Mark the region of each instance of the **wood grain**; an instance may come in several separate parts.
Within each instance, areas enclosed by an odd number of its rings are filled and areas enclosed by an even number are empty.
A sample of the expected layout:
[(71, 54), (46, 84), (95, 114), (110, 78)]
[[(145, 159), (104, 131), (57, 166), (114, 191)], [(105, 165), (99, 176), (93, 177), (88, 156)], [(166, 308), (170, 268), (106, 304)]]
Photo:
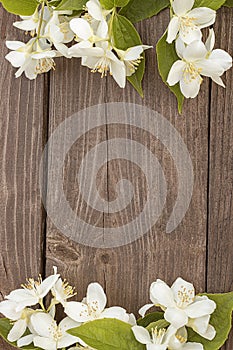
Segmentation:
[[(79, 59), (58, 59), (56, 71), (47, 76), (39, 77), (36, 82), (30, 82), (24, 78), (14, 79), (14, 71), (4, 57), (7, 52), (4, 41), (19, 38), (19, 32), (12, 28), (13, 17), (0, 9), (1, 56), (0, 145), (0, 187), (1, 191), (0, 212), (2, 223), (0, 230), (1, 254), (1, 299), (12, 289), (16, 288), (29, 276), (35, 276), (40, 272), (47, 275), (51, 273), (53, 265), (58, 266), (60, 274), (78, 288), (77, 301), (85, 295), (88, 283), (96, 281), (102, 284), (108, 295), (109, 305), (121, 305), (131, 312), (137, 313), (138, 308), (149, 301), (149, 285), (158, 277), (170, 283), (179, 276), (195, 282), (198, 291), (221, 292), (233, 290), (232, 237), (232, 161), (233, 157), (232, 126), (232, 69), (226, 76), (227, 90), (213, 86), (206, 79), (197, 99), (186, 101), (182, 116), (177, 115), (176, 99), (168, 90), (159, 77), (154, 49), (147, 52), (147, 67), (144, 82), (145, 99), (141, 99), (128, 83), (126, 90), (121, 90), (111, 78), (101, 81), (99, 76), (80, 66)], [(74, 131), (68, 124), (68, 117), (85, 108), (109, 102), (124, 102), (142, 105), (158, 112), (177, 129), (187, 146), (193, 163), (195, 181), (192, 201), (184, 219), (174, 233), (166, 234), (165, 229), (176, 200), (179, 180), (175, 163), (169, 151), (153, 134), (155, 126), (151, 125), (151, 133), (130, 125), (104, 125), (94, 128), (77, 139), (66, 155), (63, 170), (63, 188), (68, 203), (77, 216), (100, 229), (100, 239), (104, 240), (110, 228), (121, 227), (124, 234), (124, 225), (139, 215), (147, 200), (147, 180), (145, 173), (152, 170), (149, 158), (145, 157), (145, 168), (141, 169), (132, 162), (122, 159), (110, 160), (110, 153), (119, 151), (113, 148), (113, 140), (120, 138), (132, 140), (142, 144), (158, 159), (163, 169), (168, 188), (166, 204), (160, 218), (148, 233), (133, 243), (113, 249), (93, 248), (76, 243), (79, 238), (90, 233), (76, 224), (72, 226), (73, 236), (68, 238), (56, 227), (50, 217), (45, 218), (39, 191), (39, 165), (45, 143), (61, 123), (65, 121), (64, 130), (59, 136), (60, 141), (66, 140)], [(90, 177), (102, 198), (110, 202), (117, 198), (117, 183), (124, 178), (131, 182), (134, 190), (134, 197), (127, 208), (116, 213), (104, 212), (88, 206), (82, 196), (79, 184), (78, 172), (83, 159), (90, 151), (94, 151), (93, 166), (100, 160), (96, 145), (108, 141), (101, 152), (106, 161), (95, 178), (92, 166), (85, 168), (82, 175), (84, 179)], [(138, 26), (144, 42), (153, 46), (167, 27), (169, 12), (164, 10), (158, 17), (146, 21)], [(232, 53), (233, 15), (228, 8), (219, 12), (216, 26), (218, 45)], [(52, 177), (56, 189), (53, 193), (48, 185), (46, 196), (48, 201), (59, 196), (57, 177), (55, 172)], [(51, 172), (57, 156), (53, 154), (49, 159), (51, 168), (45, 169), (44, 184), (47, 188), (47, 170)], [(62, 219), (62, 204), (58, 200), (56, 208)], [(101, 120), (100, 109), (96, 106), (96, 120)], [(230, 350), (233, 344), (232, 335), (225, 349)], [(111, 116), (106, 107), (105, 118), (107, 123)], [(0, 348), (11, 349), (0, 340)], [(90, 119), (86, 119), (86, 129), (90, 126)], [(174, 146), (174, 151), (178, 153), (178, 148)], [(141, 230), (140, 223), (136, 229)]]
[[(0, 273), (1, 288), (0, 286), (1, 300), (12, 290), (17, 288), (25, 281), (26, 277), (37, 277), (38, 273), (43, 273), (43, 266), (44, 262), (43, 251), (44, 223), (44, 215), (41, 202), (39, 187), (39, 164), (46, 133), (47, 77), (41, 77), (35, 82), (30, 82), (25, 78), (14, 79), (14, 70), (4, 57), (7, 52), (5, 45), (5, 40), (18, 40), (20, 33), (23, 40), (25, 36), (11, 27), (15, 17), (8, 14), (0, 7), (0, 15), (1, 19), (0, 30), (1, 37), (0, 44), (1, 58), (0, 63), (1, 67), (0, 84), (0, 150), (0, 191), (1, 195), (0, 208), (0, 215), (1, 219), (0, 234), (1, 253), (0, 262), (1, 266)], [(0, 348), (5, 350), (12, 348), (0, 341)]]
[[(233, 193), (232, 189), (233, 179), (233, 140), (232, 136), (233, 128), (232, 110), (233, 92), (233, 71), (229, 70), (224, 78), (227, 88), (226, 90), (213, 84), (211, 98), (210, 135), (210, 142), (209, 195), (208, 249), (207, 287), (210, 292), (227, 292), (233, 290), (233, 241), (232, 237), (233, 227)], [(216, 24), (217, 40), (216, 47), (221, 47), (233, 55), (233, 49), (232, 45), (233, 39), (233, 10), (225, 9), (222, 8)], [(233, 348), (233, 335), (231, 331), (231, 335), (225, 349), (229, 350)]]
[[(49, 131), (50, 135), (65, 118), (85, 107), (99, 103), (123, 101), (144, 105), (158, 111), (177, 128), (188, 147), (193, 163), (195, 175), (195, 186), (192, 202), (184, 220), (175, 232), (169, 235), (165, 233), (165, 228), (177, 196), (177, 177), (176, 168), (167, 149), (150, 135), (132, 127), (112, 126), (96, 130), (96, 135), (90, 133), (74, 145), (68, 154), (64, 169), (64, 187), (67, 198), (72, 208), (79, 215), (86, 212), (86, 208), (80, 199), (76, 175), (82, 158), (88, 149), (100, 142), (118, 137), (131, 138), (143, 144), (153, 152), (161, 162), (165, 173), (169, 189), (166, 207), (159, 221), (144, 237), (129, 245), (113, 249), (99, 249), (82, 246), (63, 236), (48, 218), (47, 231), (47, 272), (50, 272), (54, 264), (58, 265), (63, 275), (68, 276), (71, 283), (77, 284), (79, 293), (77, 299), (82, 298), (85, 294), (87, 283), (93, 281), (101, 282), (108, 293), (110, 305), (122, 305), (132, 312), (136, 312), (140, 306), (149, 300), (148, 291), (150, 283), (157, 278), (164, 278), (169, 284), (179, 275), (195, 281), (198, 290), (203, 291), (205, 286), (207, 203), (208, 136), (208, 83), (206, 82), (198, 99), (187, 103), (182, 117), (177, 115), (176, 100), (163, 85), (156, 69), (155, 51), (151, 50), (147, 55), (148, 66), (144, 83), (145, 99), (141, 99), (129, 84), (125, 90), (121, 90), (111, 78), (100, 83), (100, 77), (91, 75), (85, 68), (80, 67), (78, 61), (61, 61), (56, 72), (52, 74), (51, 85), (50, 124)], [(114, 200), (116, 184), (122, 178), (134, 179), (133, 184), (137, 196), (129, 209), (116, 214), (101, 214), (94, 211), (88, 211), (87, 219), (103, 227), (103, 236), (107, 233), (109, 227), (119, 226), (133, 219), (146, 201), (145, 178), (143, 171), (124, 161), (110, 161), (106, 167), (100, 170), (99, 177), (92, 179), (97, 182), (103, 197), (110, 200)], [(158, 17), (147, 21), (139, 28), (144, 42), (154, 45), (165, 29), (169, 14), (165, 12)], [(151, 166), (148, 159), (146, 166), (149, 171)], [(106, 149), (106, 160), (107, 162), (109, 149)], [(79, 227), (75, 227), (77, 234), (79, 234)]]

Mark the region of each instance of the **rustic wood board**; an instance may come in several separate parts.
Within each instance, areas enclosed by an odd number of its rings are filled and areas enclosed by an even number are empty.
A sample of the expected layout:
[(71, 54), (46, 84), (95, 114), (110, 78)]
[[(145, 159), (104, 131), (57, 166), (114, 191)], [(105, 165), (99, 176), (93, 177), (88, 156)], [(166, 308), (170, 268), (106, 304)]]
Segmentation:
[[(16, 19), (0, 8), (0, 17), (3, 18), (0, 27), (1, 38), (0, 43), (1, 58), (0, 91), (0, 112), (1, 116), (0, 123), (0, 170), (1, 174), (0, 183), (1, 198), (0, 203), (0, 215), (1, 219), (0, 234), (1, 253), (0, 262), (1, 266), (0, 273), (0, 296), (1, 300), (13, 289), (19, 288), (26, 278), (32, 276), (36, 277), (39, 273), (43, 273), (45, 260), (44, 255), (44, 232), (45, 216), (41, 200), (39, 188), (39, 163), (46, 138), (47, 120), (47, 77), (41, 77), (35, 82), (30, 82), (25, 78), (15, 80), (14, 71), (4, 57), (8, 50), (5, 46), (5, 40), (18, 40), (19, 32), (12, 28), (12, 23)], [(11, 349), (0, 339), (0, 349)], [(24, 33), (21, 38), (24, 39)]]
[[(29, 82), (24, 78), (16, 80), (13, 75), (14, 71), (4, 59), (5, 50), (4, 39), (15, 39), (18, 34), (12, 27), (13, 17), (1, 11), (0, 15), (4, 16), (1, 26), (1, 101), (0, 105), (1, 119), (0, 138), (1, 160), (0, 167), (2, 174), (0, 182), (1, 194), (0, 212), (2, 219), (1, 232), (2, 262), (3, 268), (0, 273), (2, 297), (27, 277), (51, 273), (53, 265), (58, 266), (60, 273), (77, 287), (79, 300), (85, 295), (87, 284), (93, 281), (101, 282), (107, 292), (110, 305), (120, 304), (132, 312), (137, 312), (138, 308), (149, 300), (148, 289), (151, 282), (159, 277), (170, 283), (179, 275), (195, 282), (198, 291), (221, 292), (233, 290), (232, 273), (232, 157), (232, 70), (227, 75), (227, 91), (213, 85), (210, 89), (206, 80), (198, 99), (186, 102), (183, 115), (178, 116), (175, 99), (163, 84), (156, 69), (155, 51), (147, 52), (147, 69), (144, 81), (145, 98), (141, 99), (129, 85), (123, 92), (111, 79), (100, 82), (99, 76), (92, 74), (75, 59), (69, 61), (61, 59), (57, 63), (57, 70), (46, 77), (41, 77), (35, 82)], [(77, 178), (77, 173), (83, 157), (100, 143), (117, 137), (130, 138), (143, 144), (159, 159), (165, 174), (168, 187), (166, 206), (160, 218), (150, 231), (137, 241), (122, 247), (108, 249), (94, 248), (84, 246), (63, 235), (48, 216), (45, 224), (45, 215), (42, 208), (39, 187), (39, 165), (44, 145), (57, 127), (71, 115), (87, 107), (108, 102), (125, 102), (143, 105), (159, 112), (178, 130), (187, 146), (194, 166), (195, 182), (193, 196), (189, 209), (183, 221), (174, 233), (166, 234), (165, 228), (176, 199), (178, 178), (175, 166), (167, 149), (153, 136), (131, 126), (102, 126), (87, 133), (74, 144), (66, 156), (64, 171), (64, 191), (71, 208), (84, 219), (101, 228), (103, 238), (109, 227), (114, 227), (132, 219), (146, 200), (146, 180), (136, 166), (124, 161), (112, 161), (101, 168), (97, 178), (93, 178), (92, 169), (87, 169), (83, 176), (91, 176), (103, 198), (114, 200), (116, 184), (123, 176), (132, 181), (137, 196), (128, 211), (112, 214), (104, 214), (88, 207), (81, 199)], [(154, 45), (165, 29), (169, 13), (163, 12), (156, 18), (148, 20), (139, 26), (144, 42)], [(232, 12), (220, 10), (216, 30), (228, 34), (220, 36), (222, 47), (232, 52)], [(233, 340), (232, 335), (225, 350), (232, 349)], [(103, 150), (107, 160), (111, 149), (107, 148)], [(47, 199), (55, 195), (47, 188)], [(151, 170), (149, 158), (146, 162), (146, 170)], [(67, 126), (64, 137), (71, 132)], [(73, 229), (80, 234), (78, 226)], [(106, 121), (110, 117), (106, 110)], [(4, 345), (0, 343), (7, 350), (11, 348)], [(56, 185), (56, 173), (53, 181)]]
[[(232, 117), (233, 89), (233, 72), (231, 69), (227, 74), (225, 80), (227, 86), (227, 90), (221, 89), (213, 84), (211, 95), (210, 134), (210, 143), (209, 192), (208, 229), (208, 246), (207, 287), (210, 292), (227, 292), (233, 289), (233, 240), (232, 236), (233, 228), (233, 194), (232, 190), (233, 178), (233, 121)], [(233, 51), (232, 45), (233, 39), (233, 11), (228, 9), (223, 9), (216, 23), (217, 39), (216, 45), (221, 47), (226, 50), (232, 55)], [(224, 349), (229, 350), (233, 349), (233, 336), (231, 332), (231, 336)]]

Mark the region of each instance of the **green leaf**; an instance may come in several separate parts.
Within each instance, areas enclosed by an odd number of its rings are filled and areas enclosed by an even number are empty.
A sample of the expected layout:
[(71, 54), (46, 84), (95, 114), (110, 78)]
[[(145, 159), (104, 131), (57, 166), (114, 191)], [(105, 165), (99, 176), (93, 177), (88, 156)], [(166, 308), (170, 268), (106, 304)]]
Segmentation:
[(134, 336), (130, 325), (124, 322), (114, 319), (99, 319), (94, 321), (88, 322), (67, 332), (71, 334), (78, 337), (82, 340), (89, 346), (99, 350), (144, 350), (147, 348), (143, 345), (137, 342)]
[[(9, 319), (4, 318), (0, 318), (0, 336), (9, 344), (14, 347), (18, 348), (16, 342), (12, 343), (7, 340), (7, 338), (8, 334), (12, 327), (11, 323), (10, 323)], [(19, 349), (36, 350), (42, 350), (39, 348), (35, 347), (32, 345), (27, 345), (29, 346), (22, 347)]]
[(229, 7), (233, 7), (233, 0), (227, 0), (224, 5), (225, 6)]
[(57, 10), (83, 10), (83, 9), (87, 2), (87, 0), (62, 0), (56, 9)]
[(168, 0), (149, 0), (145, 1), (139, 0), (130, 0), (130, 1), (127, 6), (126, 6), (120, 10), (120, 14), (121, 14), (128, 18), (131, 22), (135, 23), (140, 21), (151, 17), (158, 14), (160, 11), (170, 6), (170, 1)]
[(33, 14), (39, 4), (37, 0), (2, 0), (1, 2), (3, 6), (8, 12), (19, 15), (25, 16), (29, 16)]
[(161, 329), (166, 328), (169, 326), (169, 322), (168, 322), (164, 319), (160, 319), (162, 320), (159, 320), (155, 322), (150, 323), (146, 328), (149, 332), (150, 331), (155, 328), (159, 329), (157, 330)]
[(152, 323), (156, 322), (160, 320), (164, 319), (164, 313), (162, 312), (154, 312), (146, 315), (145, 317), (138, 319), (137, 323), (138, 325), (146, 328), (147, 327)]
[(101, 5), (106, 9), (108, 10), (109, 9), (113, 9), (115, 7), (123, 7), (127, 5), (129, 1), (130, 0), (100, 0)]
[(170, 86), (167, 83), (167, 78), (170, 70), (172, 66), (175, 61), (179, 60), (179, 56), (178, 58), (175, 48), (175, 44), (169, 44), (166, 42), (167, 32), (165, 32), (165, 33), (159, 41), (156, 48), (158, 63), (159, 72), (161, 76), (164, 83), (169, 86), (169, 89), (174, 93), (177, 99), (178, 103), (178, 109), (180, 114), (182, 111), (183, 104), (184, 100), (184, 97), (180, 90), (179, 83), (174, 86)]
[[(123, 16), (116, 14), (113, 18), (112, 27), (114, 43), (117, 49), (126, 50), (130, 47), (136, 46), (137, 45), (141, 45), (142, 43), (141, 39), (136, 29), (133, 25), (128, 19)], [(143, 98), (142, 82), (145, 71), (145, 55), (144, 57), (135, 73), (130, 77), (128, 77), (128, 80)]]
[(226, 0), (195, 0), (195, 4), (194, 7), (208, 7), (214, 10), (217, 10), (223, 6)]
[(203, 344), (205, 350), (219, 350), (225, 343), (228, 337), (229, 333), (231, 329), (232, 320), (233, 302), (233, 292), (223, 294), (202, 294), (208, 296), (208, 298), (214, 301), (218, 305), (215, 311), (212, 315), (210, 320), (210, 324), (214, 326), (216, 330), (217, 334), (215, 338), (211, 341), (207, 340), (195, 333), (192, 329), (188, 328), (188, 340), (192, 342), (198, 342)]

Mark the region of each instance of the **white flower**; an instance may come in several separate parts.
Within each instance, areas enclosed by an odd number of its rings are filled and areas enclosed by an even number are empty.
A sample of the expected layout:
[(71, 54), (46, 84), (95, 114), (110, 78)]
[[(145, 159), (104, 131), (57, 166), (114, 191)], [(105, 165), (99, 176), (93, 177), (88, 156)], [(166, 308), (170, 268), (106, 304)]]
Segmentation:
[[(28, 32), (28, 31), (32, 32), (32, 34), (36, 32), (38, 28), (40, 21), (41, 14), (41, 10), (39, 11), (38, 12), (38, 7), (35, 12), (32, 16), (21, 16), (22, 21), (18, 21), (13, 23), (13, 25), (19, 29), (23, 30)], [(49, 19), (51, 14), (49, 9), (46, 5), (43, 12), (42, 26), (41, 29), (42, 30)]]
[(174, 14), (169, 24), (168, 29), (167, 42), (172, 43), (176, 38), (178, 34), (183, 41), (188, 44), (195, 40), (200, 40), (202, 36), (201, 29), (207, 27), (211, 25), (215, 22), (216, 16), (216, 11), (206, 7), (194, 8), (193, 10), (194, 0), (174, 0), (172, 3)]
[(74, 344), (79, 341), (79, 338), (73, 336), (67, 333), (66, 331), (72, 328), (79, 326), (76, 322), (67, 317), (61, 321), (58, 326), (56, 322), (49, 314), (45, 313), (36, 313), (31, 316), (31, 322), (36, 334), (34, 334), (33, 338), (33, 342), (35, 346), (46, 350), (55, 350), (67, 347)]
[(103, 8), (98, 0), (91, 0), (87, 2), (86, 5), (88, 12), (88, 13), (91, 17), (97, 21), (105, 21), (107, 16), (113, 11), (111, 10), (106, 10)]
[(10, 300), (5, 300), (7, 301), (2, 301), (0, 304), (0, 313), (1, 313), (6, 317), (12, 321), (13, 321), (13, 326), (8, 334), (7, 338), (9, 342), (14, 342), (21, 338), (25, 332), (30, 323), (30, 318), (31, 316), (35, 311), (31, 309), (27, 309), (25, 308), (18, 310), (19, 304), (15, 302)]
[(65, 305), (65, 312), (69, 317), (78, 322), (85, 322), (97, 319), (104, 318), (115, 318), (127, 322), (129, 321), (129, 317), (124, 309), (120, 307), (112, 307), (105, 309), (107, 303), (107, 299), (102, 287), (97, 283), (91, 283), (88, 287), (87, 291), (87, 295), (85, 299), (81, 302), (67, 302)]
[(113, 52), (111, 47), (108, 42), (101, 42), (95, 47), (81, 47), (77, 44), (70, 48), (70, 54), (75, 57), (82, 57), (82, 65), (90, 68), (93, 73), (99, 72), (103, 79), (109, 72), (121, 88), (124, 88), (126, 83), (126, 70), (124, 62), (118, 59), (116, 55)]
[(150, 297), (153, 304), (145, 305), (139, 312), (143, 317), (148, 309), (153, 306), (156, 305), (160, 306), (165, 312), (164, 317), (174, 328), (178, 329), (186, 325), (188, 325), (193, 328), (193, 322), (195, 322), (195, 331), (202, 335), (204, 337), (206, 337), (205, 331), (208, 326), (208, 332), (212, 329), (212, 340), (215, 335), (214, 327), (203, 324), (203, 318), (212, 314), (216, 308), (216, 304), (206, 296), (195, 296), (195, 291), (193, 285), (185, 281), (181, 278), (178, 278), (174, 283), (171, 288), (164, 282), (158, 279), (156, 282), (152, 283), (150, 290)]
[(224, 72), (232, 66), (232, 59), (229, 54), (222, 50), (214, 50), (213, 52), (209, 52), (203, 42), (199, 41), (195, 41), (186, 47), (180, 40), (177, 40), (176, 47), (177, 52), (181, 59), (175, 62), (171, 68), (167, 80), (168, 83), (171, 87), (179, 82), (182, 94), (187, 98), (194, 98), (198, 95), (202, 81), (203, 81), (202, 76), (206, 76), (212, 78), (212, 80), (221, 85), (224, 85), (220, 77)]
[(44, 36), (49, 39), (49, 40), (62, 55), (66, 57), (69, 57), (68, 52), (68, 47), (64, 44), (72, 41), (74, 37), (74, 32), (70, 29), (70, 25), (68, 20), (65, 15), (73, 14), (72, 13), (72, 11), (53, 11), (52, 15), (45, 28)]
[(68, 299), (72, 297), (77, 294), (74, 292), (74, 288), (69, 285), (66, 281), (62, 281), (62, 280), (60, 277), (58, 280), (52, 288), (51, 292), (52, 292), (54, 298), (54, 302), (56, 303), (60, 303), (64, 306), (67, 300)]
[[(76, 37), (75, 39), (79, 42), (79, 43), (73, 46), (72, 49), (82, 47), (92, 47), (94, 43), (104, 40), (107, 40), (108, 34), (108, 25), (106, 21), (102, 21), (97, 27), (98, 28), (93, 28), (89, 22), (83, 18), (75, 18), (70, 21), (70, 26), (71, 30), (75, 33)], [(73, 51), (73, 54), (75, 54), (75, 51)]]
[[(226, 51), (219, 49), (214, 49), (215, 41), (215, 34), (213, 29), (210, 29), (208, 38), (205, 44), (206, 48), (208, 52), (208, 56), (207, 56), (210, 63), (211, 64), (215, 65), (219, 65), (224, 71), (224, 72), (231, 68), (232, 66), (232, 58)], [(212, 75), (212, 80), (218, 84), (224, 87), (225, 87), (224, 83), (220, 77), (216, 75)]]
[(173, 335), (177, 332), (176, 331), (173, 327), (169, 327), (166, 331), (166, 329), (159, 329), (155, 328), (151, 330), (151, 335), (148, 330), (140, 326), (133, 326), (132, 330), (137, 341), (141, 343), (146, 345), (146, 349), (149, 350), (164, 350), (168, 349), (169, 342), (172, 335)]
[(187, 336), (187, 331), (185, 327), (181, 327), (176, 333), (172, 335), (171, 336), (169, 340), (169, 347), (168, 345), (169, 350), (204, 350), (203, 345), (199, 343), (189, 342), (187, 342), (188, 334)]
[(134, 74), (137, 69), (143, 58), (142, 54), (144, 50), (151, 48), (153, 47), (151, 46), (143, 45), (139, 45), (137, 46), (131, 47), (124, 51), (125, 50), (122, 50), (114, 48), (121, 60), (125, 63), (126, 69), (126, 76), (130, 76)]
[(18, 78), (24, 72), (27, 78), (31, 79), (31, 80), (36, 78), (38, 74), (47, 72), (55, 67), (55, 63), (53, 59), (57, 54), (56, 51), (52, 50), (50, 46), (45, 39), (41, 39), (33, 38), (27, 44), (17, 41), (7, 41), (6, 43), (7, 47), (13, 51), (7, 54), (6, 58), (14, 67), (19, 68), (15, 75)]
[(11, 301), (17, 303), (16, 310), (16, 312), (22, 311), (25, 307), (35, 305), (41, 302), (42, 300), (48, 293), (54, 285), (60, 276), (56, 273), (46, 278), (43, 282), (41, 277), (40, 275), (38, 281), (35, 281), (35, 280), (31, 278), (27, 280), (27, 284), (23, 285), (23, 289), (18, 289), (11, 292), (6, 298)]

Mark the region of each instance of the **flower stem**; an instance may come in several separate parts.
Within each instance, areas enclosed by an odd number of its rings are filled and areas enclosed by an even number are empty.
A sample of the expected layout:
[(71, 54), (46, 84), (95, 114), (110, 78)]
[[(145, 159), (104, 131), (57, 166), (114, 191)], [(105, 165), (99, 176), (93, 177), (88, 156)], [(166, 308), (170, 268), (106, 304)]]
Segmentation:
[(40, 34), (42, 26), (44, 14), (45, 5), (45, 1), (43, 1), (42, 4), (41, 8), (41, 12), (39, 24), (38, 29), (38, 37), (40, 37)]

